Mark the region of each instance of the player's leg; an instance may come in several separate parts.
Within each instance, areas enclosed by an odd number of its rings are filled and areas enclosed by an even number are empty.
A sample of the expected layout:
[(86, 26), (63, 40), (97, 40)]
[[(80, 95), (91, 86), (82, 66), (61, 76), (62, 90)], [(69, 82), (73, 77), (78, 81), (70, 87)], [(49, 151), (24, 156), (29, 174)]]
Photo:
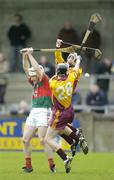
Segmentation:
[(44, 146), (44, 149), (46, 153), (48, 159), (48, 163), (51, 171), (54, 172), (55, 170), (55, 164), (54, 164), (52, 152), (53, 152), (49, 145), (45, 144), (44, 141), (44, 137), (45, 137), (48, 125), (48, 120), (50, 119), (51, 113), (51, 108), (38, 108), (36, 113), (35, 115), (35, 119), (37, 123), (38, 130), (38, 134), (40, 139), (41, 144)]
[(66, 134), (62, 134), (61, 136), (71, 147), (71, 152), (73, 157), (76, 153), (76, 146), (79, 144), (84, 154), (87, 154), (88, 152), (88, 148), (87, 141), (86, 141), (82, 131), (82, 129), (78, 128), (74, 128), (71, 124), (67, 124), (67, 125), (76, 135), (78, 140), (76, 141), (67, 135)]
[(63, 132), (64, 134), (64, 136), (65, 134), (67, 138), (68, 137), (74, 140), (76, 145), (77, 143), (78, 145), (79, 139), (79, 137), (75, 134), (76, 133), (72, 131), (72, 129), (67, 126), (66, 126)]
[(71, 152), (73, 157), (74, 155), (75, 157), (76, 151), (76, 144), (79, 144), (77, 143), (79, 142), (75, 143), (75, 140), (68, 136), (69, 135), (63, 134), (61, 136), (70, 146)]
[(30, 141), (34, 134), (36, 130), (36, 127), (34, 126), (25, 125), (23, 136), (23, 147), (25, 158), (25, 163), (24, 170), (27, 172), (31, 172), (33, 170), (32, 167), (31, 158), (31, 154)]
[(53, 127), (48, 127), (48, 128), (45, 139), (45, 143), (47, 143), (55, 152), (56, 150), (56, 152), (64, 162), (65, 163), (65, 167), (66, 173), (69, 173), (71, 168), (70, 167), (70, 163), (71, 165), (72, 158), (68, 157), (67, 155), (60, 146), (56, 141), (55, 143), (55, 139), (54, 141), (55, 137), (59, 134), (59, 131), (55, 129), (51, 128)]
[[(88, 152), (88, 147), (87, 142), (84, 136), (83, 132), (81, 128), (74, 128), (71, 124), (67, 124), (67, 125), (76, 135), (76, 136), (80, 137), (79, 138), (79, 144), (84, 154), (87, 154)], [(78, 142), (75, 142), (75, 143), (71, 145), (72, 156), (73, 155), (74, 156), (76, 151), (76, 147), (78, 143)]]
[(55, 172), (56, 171), (55, 166), (55, 164), (53, 158), (53, 151), (51, 147), (46, 143), (44, 141), (45, 136), (47, 131), (47, 127), (45, 126), (41, 126), (39, 127), (38, 128), (38, 136), (40, 140), (41, 145), (44, 146), (44, 150), (46, 154), (48, 160), (48, 164), (51, 171), (51, 172)]
[[(73, 132), (71, 128), (67, 126), (66, 127), (64, 131), (64, 135), (65, 134), (71, 138), (75, 140), (76, 144), (77, 144), (78, 141), (79, 143), (79, 138), (81, 143), (82, 141), (82, 144), (80, 144), (81, 147), (85, 155), (86, 154), (88, 153), (88, 148), (87, 143), (84, 138), (80, 136), (80, 138), (78, 137), (75, 132)], [(73, 148), (76, 148), (76, 146), (74, 143), (75, 147)], [(81, 140), (81, 138), (82, 138), (82, 139)]]
[[(79, 142), (79, 138), (77, 134), (76, 135), (77, 139), (76, 137), (75, 140), (70, 136), (66, 134), (62, 134), (61, 136), (71, 145), (71, 148), (72, 156), (74, 156), (76, 152), (76, 147)], [(72, 106), (69, 107), (69, 108), (65, 110), (65, 113), (64, 111), (62, 116), (61, 116), (64, 122), (66, 123), (67, 121), (67, 124), (65, 126), (69, 125), (68, 124), (68, 123), (72, 123), (72, 122), (74, 118), (74, 110)], [(74, 132), (76, 132), (75, 128), (71, 127), (71, 130)]]
[(23, 145), (25, 157), (25, 165), (26, 165), (24, 170), (27, 172), (31, 172), (33, 169), (32, 170), (31, 158), (31, 154), (30, 141), (34, 134), (35, 134), (36, 128), (37, 130), (35, 119), (34, 121), (35, 114), (33, 109), (32, 109), (28, 117), (27, 118), (24, 130), (23, 137)]
[[(60, 121), (58, 125), (59, 127), (61, 125), (65, 127), (66, 126), (68, 125), (66, 124), (70, 122), (71, 124), (74, 118), (74, 110), (72, 106), (70, 107), (64, 111), (60, 112), (59, 117)], [(74, 156), (76, 152), (76, 146), (79, 142), (79, 138), (76, 133), (77, 138), (75, 141), (73, 138), (66, 134), (62, 134), (61, 136), (65, 139), (65, 141), (69, 142), (67, 143), (71, 145), (71, 148), (72, 156)], [(72, 130), (75, 132), (75, 129)]]

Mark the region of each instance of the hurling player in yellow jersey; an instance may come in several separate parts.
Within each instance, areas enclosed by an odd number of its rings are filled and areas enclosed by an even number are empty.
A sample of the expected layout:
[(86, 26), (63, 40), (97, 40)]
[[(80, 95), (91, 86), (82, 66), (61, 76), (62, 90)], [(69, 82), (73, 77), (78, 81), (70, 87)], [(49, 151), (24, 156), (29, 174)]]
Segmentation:
[(72, 158), (67, 156), (67, 154), (61, 149), (60, 145), (55, 142), (54, 139), (55, 138), (57, 134), (65, 134), (76, 141), (78, 137), (77, 136), (67, 125), (70, 121), (71, 123), (74, 116), (74, 112), (73, 108), (71, 104), (72, 95), (74, 90), (75, 84), (77, 81), (78, 80), (77, 71), (79, 68), (80, 63), (80, 59), (78, 59), (76, 65), (73, 70), (73, 71), (69, 73), (68, 70), (69, 69), (68, 64), (64, 63), (57, 64), (56, 75), (51, 78), (50, 81), (50, 86), (52, 94), (52, 104), (53, 102), (52, 116), (50, 121), (50, 125), (48, 128), (47, 133), (45, 138), (45, 142), (54, 150), (55, 150), (58, 155), (64, 160), (66, 173), (69, 173), (71, 169), (70, 165), (72, 160)]
[[(79, 139), (78, 138), (77, 142), (74, 142), (73, 139), (72, 139), (66, 135), (65, 134), (61, 135), (71, 146), (72, 156), (74, 156), (76, 152), (76, 146), (79, 142), (81, 148), (82, 148), (84, 154), (87, 154), (88, 152), (88, 148), (87, 143), (82, 132), (82, 129), (72, 127), (71, 124), (72, 122), (69, 122), (68, 126), (75, 132)], [(69, 73), (74, 72), (74, 67), (77, 63), (78, 65), (78, 59), (81, 57), (76, 53), (70, 53), (67, 58), (67, 62), (69, 66)], [(56, 64), (63, 63), (65, 63), (65, 61), (62, 56), (62, 53), (58, 51), (56, 51), (55, 54), (55, 60)], [(81, 69), (79, 65), (76, 72), (77, 74), (77, 80), (75, 84), (75, 88), (82, 75), (82, 67)], [(60, 48), (62, 44), (62, 40), (61, 39), (57, 39), (56, 46), (56, 48)], [(73, 119), (71, 120), (73, 121)]]

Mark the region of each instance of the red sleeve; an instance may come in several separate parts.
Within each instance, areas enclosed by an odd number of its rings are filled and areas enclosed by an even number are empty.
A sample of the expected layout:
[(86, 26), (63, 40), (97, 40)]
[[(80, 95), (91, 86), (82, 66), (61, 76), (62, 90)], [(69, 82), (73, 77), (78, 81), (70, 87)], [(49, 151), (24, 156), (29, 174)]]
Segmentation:
[(41, 81), (49, 81), (49, 77), (45, 74), (44, 74)]

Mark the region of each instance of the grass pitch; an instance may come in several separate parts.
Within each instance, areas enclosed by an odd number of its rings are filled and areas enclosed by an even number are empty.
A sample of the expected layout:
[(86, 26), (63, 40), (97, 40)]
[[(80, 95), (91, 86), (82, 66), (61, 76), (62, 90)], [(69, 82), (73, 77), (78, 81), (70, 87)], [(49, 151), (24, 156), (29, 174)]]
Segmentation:
[(37, 152), (33, 152), (32, 155), (32, 159), (34, 171), (31, 173), (24, 173), (22, 169), (21, 168), (23, 165), (23, 153), (21, 152), (0, 152), (0, 180), (114, 180), (114, 154), (112, 153), (90, 153), (87, 155), (83, 155), (82, 153), (78, 153), (74, 158), (72, 164), (72, 168), (71, 173), (67, 174), (65, 173), (63, 161), (55, 154), (54, 153), (54, 157), (56, 164), (57, 168), (57, 172), (54, 174), (50, 173), (50, 172), (47, 165), (47, 161), (44, 153)]

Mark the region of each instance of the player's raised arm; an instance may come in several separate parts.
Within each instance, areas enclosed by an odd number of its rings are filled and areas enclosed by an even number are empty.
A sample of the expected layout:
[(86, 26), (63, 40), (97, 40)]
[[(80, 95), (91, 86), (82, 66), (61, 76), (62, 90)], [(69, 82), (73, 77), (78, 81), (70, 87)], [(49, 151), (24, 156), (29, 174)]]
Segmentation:
[(77, 56), (75, 67), (74, 66), (75, 71), (78, 71), (79, 70), (82, 57), (80, 56), (81, 55)]
[[(26, 52), (22, 54), (23, 66), (23, 68), (26, 74), (28, 75), (28, 69), (30, 68), (30, 64), (27, 52)], [(25, 50), (26, 50), (26, 49), (25, 48)]]
[(33, 48), (28, 48), (27, 51), (30, 62), (32, 66), (36, 72), (39, 78), (42, 79), (43, 75), (44, 75), (44, 71), (43, 67), (39, 65), (35, 58), (34, 58), (32, 54), (33, 52)]
[[(56, 64), (63, 63), (64, 63), (64, 60), (62, 56), (61, 52), (57, 51), (55, 51), (55, 62)], [(63, 41), (61, 39), (57, 39), (56, 44), (56, 49), (60, 48)]]

